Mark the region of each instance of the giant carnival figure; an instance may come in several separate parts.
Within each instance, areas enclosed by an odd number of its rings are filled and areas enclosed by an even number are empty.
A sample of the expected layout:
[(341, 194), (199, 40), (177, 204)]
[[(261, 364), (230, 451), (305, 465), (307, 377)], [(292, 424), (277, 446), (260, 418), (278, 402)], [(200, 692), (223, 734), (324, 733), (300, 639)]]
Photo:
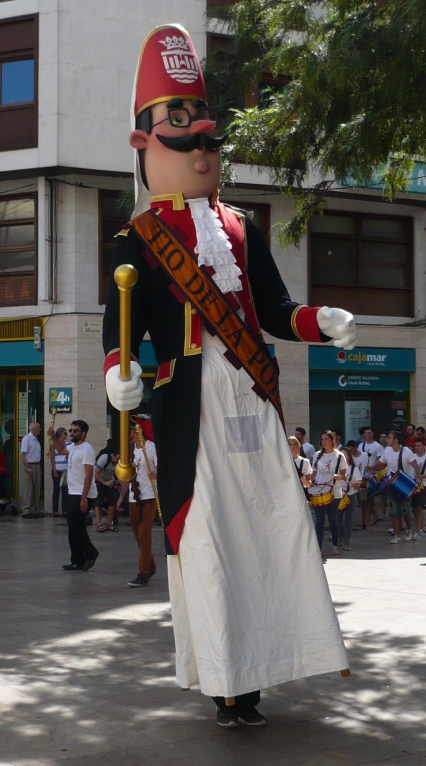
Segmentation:
[[(265, 725), (265, 718), (256, 709), (262, 688), (334, 670), (349, 676), (347, 657), (324, 572), (311, 515), (287, 444), (279, 392), (279, 370), (263, 339), (262, 330), (290, 342), (326, 342), (333, 339), (336, 346), (350, 349), (356, 344), (353, 315), (341, 309), (311, 308), (292, 302), (262, 235), (245, 212), (219, 202), (220, 148), (227, 136), (216, 137), (214, 122), (209, 117), (205, 87), (199, 61), (188, 32), (175, 24), (153, 28), (142, 46), (135, 79), (131, 144), (136, 151), (137, 200), (133, 219), (118, 233), (111, 274), (121, 264), (133, 264), (139, 275), (132, 296), (131, 327), (131, 381), (120, 380), (119, 299), (117, 286), (111, 276), (104, 320), (105, 379), (109, 400), (120, 412), (138, 408), (143, 390), (137, 350), (148, 331), (159, 364), (152, 397), (153, 426), (158, 458), (158, 490), (164, 523), (170, 594), (176, 650), (176, 682), (184, 689), (200, 684), (201, 692), (212, 697), (217, 705), (217, 722), (222, 726)], [(150, 191), (150, 208), (141, 210), (142, 189)]]

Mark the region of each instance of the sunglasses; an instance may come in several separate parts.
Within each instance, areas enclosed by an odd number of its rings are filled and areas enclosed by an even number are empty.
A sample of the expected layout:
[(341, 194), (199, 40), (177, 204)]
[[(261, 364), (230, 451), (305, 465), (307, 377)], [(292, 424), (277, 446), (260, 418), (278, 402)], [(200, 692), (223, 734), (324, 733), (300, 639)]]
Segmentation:
[(72, 428), (68, 429), (69, 431), (69, 433), (81, 433), (81, 429), (73, 429)]
[(196, 110), (195, 114), (192, 116), (187, 108), (173, 109), (168, 109), (168, 117), (152, 125), (153, 127), (167, 121), (172, 127), (179, 128), (188, 128), (194, 121), (201, 120), (210, 120), (208, 109), (205, 106)]

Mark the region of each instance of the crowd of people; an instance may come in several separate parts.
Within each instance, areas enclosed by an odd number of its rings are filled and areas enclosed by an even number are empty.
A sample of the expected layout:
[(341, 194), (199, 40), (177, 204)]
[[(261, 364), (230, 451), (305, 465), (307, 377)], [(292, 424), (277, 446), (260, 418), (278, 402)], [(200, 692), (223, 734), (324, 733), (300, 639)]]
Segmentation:
[[(404, 441), (401, 431), (395, 430), (380, 433), (379, 440), (375, 442), (373, 429), (369, 425), (359, 428), (359, 440), (349, 440), (344, 447), (341, 443), (342, 432), (339, 428), (324, 431), (320, 438), (320, 449), (316, 451), (313, 445), (306, 441), (306, 430), (301, 427), (295, 428), (295, 434), (287, 438), (300, 481), (307, 498), (315, 513), (315, 525), (318, 542), (322, 554), (325, 522), (327, 516), (331, 533), (332, 555), (337, 556), (343, 551), (351, 551), (351, 543), (355, 513), (359, 505), (361, 510), (361, 520), (357, 529), (365, 532), (368, 526), (387, 519), (388, 513), (393, 525), (387, 530), (391, 537), (390, 544), (420, 540), (426, 533), (422, 509), (426, 506), (426, 469), (425, 427), (408, 424)], [(402, 474), (413, 479), (407, 490), (407, 500), (403, 500), (400, 493), (392, 491), (393, 481)], [(379, 501), (379, 514), (375, 506), (376, 496)], [(416, 524), (413, 529), (412, 516)]]
[[(306, 439), (306, 430), (299, 426), (287, 440), (304, 493), (314, 513), (317, 539), (322, 554), (326, 517), (330, 528), (333, 557), (344, 551), (350, 552), (356, 512), (360, 507), (360, 519), (355, 531), (366, 531), (368, 527), (391, 517), (392, 525), (387, 531), (391, 536), (390, 544), (417, 541), (426, 534), (423, 511), (426, 506), (426, 429), (409, 423), (404, 440), (400, 431), (380, 432), (377, 442), (370, 426), (359, 428), (359, 440), (349, 440), (345, 446), (341, 445), (342, 431), (337, 428), (322, 432), (318, 451)], [(98, 551), (91, 541), (86, 528), (93, 518), (86, 512), (93, 508), (97, 532), (118, 531), (117, 514), (128, 507), (131, 526), (139, 549), (139, 569), (136, 577), (128, 582), (129, 587), (145, 587), (157, 569), (152, 554), (152, 528), (158, 509), (155, 495), (157, 458), (153, 440), (144, 440), (145, 451), (141, 447), (139, 435), (131, 428), (132, 458), (136, 468), (136, 478), (131, 482), (118, 483), (114, 472), (120, 455), (110, 440), (97, 456), (86, 439), (89, 427), (85, 421), (75, 420), (68, 432), (65, 428), (49, 429), (47, 433), (51, 440), (50, 455), (53, 485), (52, 508), (54, 517), (59, 517), (60, 499), (62, 513), (67, 519), (71, 561), (63, 569), (88, 571), (96, 562)], [(21, 447), (21, 458), (24, 468), (23, 518), (36, 518), (39, 514), (41, 448), (38, 439), (40, 424), (32, 423)], [(392, 485), (389, 479), (401, 472), (415, 480), (416, 488), (405, 503), (385, 490)], [(380, 482), (383, 490), (373, 494), (371, 482)], [(107, 515), (105, 524), (102, 519), (103, 513)]]

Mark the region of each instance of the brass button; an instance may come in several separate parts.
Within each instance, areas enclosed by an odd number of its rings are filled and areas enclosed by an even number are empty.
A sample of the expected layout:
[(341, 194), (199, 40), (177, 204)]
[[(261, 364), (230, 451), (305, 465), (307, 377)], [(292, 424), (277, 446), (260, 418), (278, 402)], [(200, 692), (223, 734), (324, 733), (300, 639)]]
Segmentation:
[(194, 350), (195, 348), (196, 350), (197, 346), (195, 343), (191, 343), (190, 346), (190, 348)]
[(197, 313), (197, 312), (193, 307), (191, 310), (191, 314), (194, 315), (198, 314)]

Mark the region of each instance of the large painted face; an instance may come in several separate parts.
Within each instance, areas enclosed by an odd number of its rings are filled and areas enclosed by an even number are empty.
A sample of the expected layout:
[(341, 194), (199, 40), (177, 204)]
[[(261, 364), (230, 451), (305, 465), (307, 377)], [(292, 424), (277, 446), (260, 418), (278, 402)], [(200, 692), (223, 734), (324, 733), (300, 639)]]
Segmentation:
[[(185, 199), (211, 196), (218, 187), (220, 179), (220, 151), (211, 151), (202, 145), (189, 151), (181, 151), (164, 145), (157, 136), (166, 140), (200, 135), (215, 137), (214, 122), (204, 119), (196, 119), (187, 127), (175, 127), (169, 123), (169, 113), (166, 102), (152, 106), (152, 122), (154, 126), (149, 134), (142, 130), (134, 130), (129, 139), (131, 146), (138, 150), (145, 150), (145, 171), (151, 195), (157, 196), (181, 192)], [(183, 105), (193, 117), (196, 111), (191, 100), (184, 100)]]

